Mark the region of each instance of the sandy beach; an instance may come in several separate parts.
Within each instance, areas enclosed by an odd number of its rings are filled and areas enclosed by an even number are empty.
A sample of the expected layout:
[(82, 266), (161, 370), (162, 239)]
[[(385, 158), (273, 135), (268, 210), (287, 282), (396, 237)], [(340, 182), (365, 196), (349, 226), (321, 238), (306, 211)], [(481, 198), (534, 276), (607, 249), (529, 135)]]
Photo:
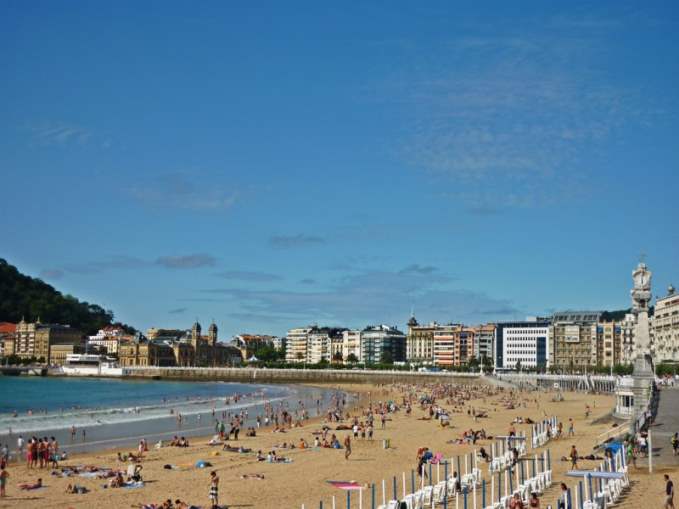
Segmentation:
[[(340, 508), (346, 501), (346, 492), (332, 487), (326, 480), (352, 480), (364, 484), (377, 483), (379, 493), (382, 480), (398, 476), (399, 484), (403, 472), (410, 473), (416, 466), (416, 449), (425, 446), (447, 458), (465, 454), (484, 446), (489, 449), (491, 440), (479, 440), (475, 446), (447, 443), (460, 437), (465, 430), (483, 428), (489, 436), (506, 435), (513, 420), (518, 416), (538, 421), (545, 416), (557, 415), (564, 423), (573, 418), (576, 436), (553, 441), (548, 444), (553, 460), (554, 484), (543, 497), (543, 507), (556, 501), (558, 481), (565, 480), (570, 486), (574, 481), (563, 477), (570, 463), (560, 461), (574, 444), (582, 455), (589, 454), (597, 436), (611, 427), (610, 423), (596, 423), (611, 412), (613, 396), (575, 393), (564, 393), (564, 401), (553, 401), (554, 393), (519, 393), (517, 409), (505, 409), (508, 391), (492, 396), (482, 396), (459, 405), (439, 403), (452, 412), (457, 405), (459, 412), (452, 414), (452, 426), (442, 427), (434, 420), (422, 420), (428, 412), (414, 404), (410, 416), (403, 410), (388, 414), (386, 429), (382, 430), (378, 416), (373, 440), (352, 439), (352, 455), (345, 461), (343, 450), (320, 448), (298, 449), (276, 449), (278, 454), (291, 459), (291, 463), (276, 464), (256, 461), (255, 451), (260, 450), (265, 454), (283, 442), (298, 444), (302, 438), (313, 445), (313, 431), (321, 430), (322, 418), (312, 418), (302, 426), (280, 434), (262, 427), (255, 437), (240, 436), (238, 442), (230, 441), (232, 445), (250, 448), (254, 453), (244, 454), (206, 445), (209, 438), (193, 439), (189, 448), (168, 447), (157, 450), (152, 448), (142, 462), (145, 486), (135, 489), (115, 488), (104, 489), (105, 480), (76, 477), (63, 478), (50, 475), (50, 469), (28, 470), (24, 464), (14, 464), (9, 467), (8, 497), (0, 502), (0, 507), (43, 508), (131, 507), (147, 503), (160, 503), (168, 498), (179, 499), (201, 507), (208, 507), (209, 473), (215, 469), (220, 477), (220, 503), (232, 507), (281, 508), (318, 507), (320, 500), (329, 508), (334, 495)], [(342, 390), (361, 394), (357, 406), (348, 412), (353, 416), (371, 402), (394, 400), (399, 405), (403, 395), (398, 388), (387, 386), (379, 387), (367, 384), (341, 385)], [(97, 453), (76, 455), (61, 465), (94, 465), (98, 467), (126, 468), (117, 459), (117, 449)], [(653, 504), (646, 507), (661, 507), (662, 484), (653, 479), (638, 480), (632, 468), (631, 478), (652, 495)], [(35, 491), (23, 492), (18, 490), (17, 483), (34, 481), (41, 476), (45, 487)], [(89, 489), (87, 494), (66, 494), (66, 486), (76, 483)], [(488, 417), (475, 420), (466, 410), (473, 408), (487, 411)], [(641, 491), (635, 487), (623, 504), (627, 507)], [(194, 466), (201, 459), (211, 462), (212, 467), (201, 469)], [(349, 431), (331, 431), (342, 442)], [(599, 462), (582, 460), (580, 467), (594, 467)], [(516, 424), (516, 430), (529, 432), (530, 425)], [(369, 507), (369, 490), (364, 490), (364, 507)], [(585, 417), (585, 405), (590, 405), (592, 411), (590, 417)], [(256, 473), (264, 478), (240, 478)], [(390, 440), (390, 448), (383, 448), (383, 439)], [(163, 465), (174, 465), (176, 469), (165, 469)], [(483, 465), (484, 477), (489, 478)], [(338, 423), (330, 423), (333, 430)]]

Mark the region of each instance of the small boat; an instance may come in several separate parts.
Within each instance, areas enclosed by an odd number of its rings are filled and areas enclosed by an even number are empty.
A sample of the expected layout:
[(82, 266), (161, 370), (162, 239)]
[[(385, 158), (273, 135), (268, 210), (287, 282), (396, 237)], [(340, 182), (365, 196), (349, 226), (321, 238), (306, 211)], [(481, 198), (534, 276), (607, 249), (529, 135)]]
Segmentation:
[(123, 368), (119, 367), (117, 362), (114, 358), (92, 354), (68, 354), (62, 369), (63, 374), (70, 376), (123, 376), (124, 372)]

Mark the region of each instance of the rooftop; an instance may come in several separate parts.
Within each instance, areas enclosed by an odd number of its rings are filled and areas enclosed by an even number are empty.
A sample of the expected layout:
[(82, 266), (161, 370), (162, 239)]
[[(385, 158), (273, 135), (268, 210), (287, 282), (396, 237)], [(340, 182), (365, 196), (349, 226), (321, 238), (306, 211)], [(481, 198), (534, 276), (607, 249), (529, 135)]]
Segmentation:
[(16, 324), (9, 322), (0, 322), (0, 334), (5, 334), (12, 333), (16, 332)]

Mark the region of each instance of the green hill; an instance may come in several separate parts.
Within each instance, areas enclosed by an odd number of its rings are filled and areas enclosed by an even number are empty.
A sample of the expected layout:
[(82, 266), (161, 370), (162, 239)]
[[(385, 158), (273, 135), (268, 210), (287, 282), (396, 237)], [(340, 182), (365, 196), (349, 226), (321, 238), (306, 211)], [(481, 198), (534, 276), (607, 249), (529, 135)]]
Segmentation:
[[(0, 321), (12, 322), (16, 323), (23, 318), (27, 321), (34, 321), (39, 318), (44, 323), (54, 323), (69, 324), (87, 334), (93, 334), (102, 327), (114, 323), (114, 313), (98, 305), (80, 301), (71, 295), (64, 295), (48, 284), (37, 278), (33, 278), (22, 274), (5, 260), (0, 258)], [(135, 332), (132, 327), (121, 324), (130, 333)]]

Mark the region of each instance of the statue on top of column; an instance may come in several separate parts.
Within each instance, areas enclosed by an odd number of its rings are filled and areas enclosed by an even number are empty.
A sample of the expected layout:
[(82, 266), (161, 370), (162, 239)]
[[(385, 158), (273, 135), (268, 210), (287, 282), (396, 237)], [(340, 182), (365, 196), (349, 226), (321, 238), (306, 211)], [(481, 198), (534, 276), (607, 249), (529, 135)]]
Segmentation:
[(638, 265), (632, 274), (633, 278), (634, 286), (631, 292), (633, 304), (633, 309), (635, 313), (642, 311), (648, 311), (648, 305), (651, 299), (651, 284), (652, 272), (648, 268), (646, 264), (642, 261)]

